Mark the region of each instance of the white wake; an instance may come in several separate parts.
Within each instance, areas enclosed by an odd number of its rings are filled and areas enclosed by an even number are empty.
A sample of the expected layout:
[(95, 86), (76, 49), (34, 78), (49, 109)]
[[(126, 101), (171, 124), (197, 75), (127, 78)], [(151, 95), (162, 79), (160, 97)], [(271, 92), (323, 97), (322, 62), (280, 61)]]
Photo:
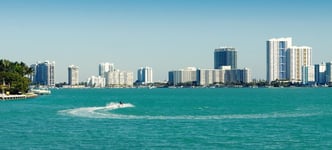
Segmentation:
[(122, 104), (112, 102), (103, 107), (85, 107), (63, 110), (57, 112), (62, 115), (66, 115), (78, 117), (91, 118), (99, 118), (122, 119), (140, 119), (163, 120), (211, 120), (234, 119), (257, 119), (280, 118), (288, 118), (307, 117), (319, 115), (321, 113), (303, 113), (297, 111), (293, 112), (277, 112), (258, 114), (233, 114), (217, 115), (201, 116), (189, 115), (167, 116), (160, 116), (144, 115), (140, 116), (136, 115), (130, 115), (116, 114), (112, 113), (112, 110), (136, 107), (132, 104), (128, 103), (124, 103)]
[(119, 103), (112, 102), (103, 107), (84, 107), (71, 109), (63, 110), (57, 112), (63, 115), (67, 115), (80, 117), (95, 118), (110, 118), (119, 116), (120, 115), (113, 114), (108, 111), (124, 108), (136, 107), (132, 104), (128, 103), (123, 103), (121, 104)]

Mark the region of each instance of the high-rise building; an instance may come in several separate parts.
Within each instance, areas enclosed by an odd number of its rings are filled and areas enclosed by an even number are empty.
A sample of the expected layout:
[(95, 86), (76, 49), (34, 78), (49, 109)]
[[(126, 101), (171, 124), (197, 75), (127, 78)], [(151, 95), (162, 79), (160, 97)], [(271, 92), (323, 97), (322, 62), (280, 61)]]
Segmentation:
[(247, 83), (251, 82), (250, 70), (247, 68), (243, 68), (245, 69), (237, 69), (225, 70), (225, 76), (224, 83)]
[(104, 63), (100, 63), (99, 66), (99, 76), (105, 77), (104, 76), (106, 75), (104, 74), (111, 71), (115, 71), (114, 64), (106, 62)]
[(150, 67), (142, 67), (138, 69), (137, 74), (137, 79), (138, 83), (143, 84), (143, 85), (146, 84), (153, 83), (153, 75), (152, 68)]
[(313, 84), (315, 81), (315, 67), (313, 66), (302, 66), (302, 74), (301, 72), (302, 77), (301, 82), (302, 80), (302, 84)]
[(54, 60), (53, 62), (46, 61), (42, 63), (40, 62), (39, 62), (36, 64), (32, 64), (31, 67), (34, 71), (34, 75), (32, 77), (32, 83), (34, 84), (53, 87), (55, 86), (54, 73), (55, 64)]
[(37, 84), (36, 78), (37, 76), (37, 68), (38, 64), (32, 64), (31, 66), (30, 64), (30, 68), (34, 71), (33, 72), (30, 76), (30, 79), (33, 84)]
[(179, 70), (169, 71), (169, 85), (173, 85), (178, 86), (176, 85), (187, 84), (188, 86), (188, 83), (194, 85), (206, 86), (225, 83), (247, 83), (251, 82), (250, 71), (248, 68), (240, 69), (233, 69), (232, 70), (230, 66), (224, 66), (219, 69), (198, 69), (191, 67), (184, 69)]
[(110, 71), (106, 73), (105, 74), (106, 82), (106, 86), (109, 87), (132, 87), (133, 85), (133, 72), (129, 72), (116, 70), (114, 71)]
[(332, 62), (327, 62), (326, 65), (326, 82), (327, 84), (331, 84), (332, 82)]
[(226, 47), (223, 47), (215, 49), (214, 54), (214, 69), (219, 69), (223, 66), (231, 66), (231, 69), (237, 69), (237, 50), (236, 52), (235, 48)]
[(325, 74), (326, 70), (326, 64), (324, 63), (320, 63), (322, 64), (315, 64), (315, 82), (318, 84), (322, 85), (326, 83), (326, 72)]
[(197, 82), (197, 69), (193, 67), (189, 67), (185, 69), (184, 69), (169, 71), (169, 85), (188, 84), (186, 83), (194, 84), (192, 83)]
[(302, 80), (302, 67), (305, 66), (311, 66), (312, 64), (312, 49), (311, 47), (303, 46), (302, 47), (292, 46), (287, 49), (287, 70), (287, 78), (289, 81), (296, 82), (301, 82)]
[(79, 68), (78, 66), (70, 65), (68, 68), (68, 84), (72, 86), (74, 85), (78, 85), (79, 83)]
[(227, 69), (223, 68), (224, 69), (198, 69), (197, 72), (197, 79), (198, 85), (205, 86), (213, 85), (218, 84), (224, 83), (225, 81), (225, 72), (226, 70), (230, 70), (230, 65)]
[(279, 80), (286, 80), (287, 78), (287, 57), (286, 53), (288, 48), (292, 46), (292, 39), (290, 38), (280, 38), (276, 39), (270, 39), (266, 42), (267, 58), (267, 81), (270, 82), (278, 79)]
[(218, 83), (216, 82), (215, 82), (214, 78), (216, 77), (214, 76), (217, 69), (198, 69), (197, 72), (198, 77), (199, 81), (198, 79), (198, 84), (204, 86), (213, 85), (211, 84)]

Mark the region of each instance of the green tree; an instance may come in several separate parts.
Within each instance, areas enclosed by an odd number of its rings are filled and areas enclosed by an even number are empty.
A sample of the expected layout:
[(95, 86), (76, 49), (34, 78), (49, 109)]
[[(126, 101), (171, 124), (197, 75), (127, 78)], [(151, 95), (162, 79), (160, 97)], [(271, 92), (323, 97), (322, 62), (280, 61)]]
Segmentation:
[(25, 63), (21, 62), (10, 62), (12, 61), (2, 59), (1, 61), (0, 59), (0, 77), (1, 85), (3, 81), (4, 81), (6, 85), (6, 91), (11, 91), (9, 92), (13, 94), (26, 93), (28, 90), (28, 86), (29, 88), (30, 80), (26, 77), (29, 75), (33, 73), (33, 72), (32, 68), (28, 67)]

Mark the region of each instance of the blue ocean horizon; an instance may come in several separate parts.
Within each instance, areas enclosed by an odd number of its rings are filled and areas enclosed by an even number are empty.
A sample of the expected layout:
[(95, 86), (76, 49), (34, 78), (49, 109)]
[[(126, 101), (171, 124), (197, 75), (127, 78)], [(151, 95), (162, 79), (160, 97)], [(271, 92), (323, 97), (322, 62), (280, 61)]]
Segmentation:
[(190, 88), (176, 89), (160, 89), (53, 89), (51, 94), (32, 99), (12, 101), (0, 101), (0, 109), (1, 121), (0, 128), (0, 148), (5, 149), (329, 149), (332, 145), (332, 107), (331, 88), (219, 88), (211, 89), (207, 88), (195, 89)]

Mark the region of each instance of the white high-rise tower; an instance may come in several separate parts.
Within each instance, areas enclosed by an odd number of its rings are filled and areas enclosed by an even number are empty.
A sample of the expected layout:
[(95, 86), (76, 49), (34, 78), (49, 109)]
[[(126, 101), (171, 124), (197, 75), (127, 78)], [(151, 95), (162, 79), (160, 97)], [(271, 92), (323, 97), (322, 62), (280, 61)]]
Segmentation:
[(106, 62), (107, 63), (100, 63), (99, 66), (99, 76), (100, 76), (104, 77), (105, 75), (105, 73), (115, 71), (114, 64)]
[(37, 62), (37, 64), (34, 64), (30, 66), (33, 68), (34, 72), (32, 79), (33, 79), (32, 82), (37, 85), (42, 85), (52, 87), (56, 86), (55, 85), (55, 62), (46, 61), (42, 63), (41, 62)]
[(78, 85), (79, 83), (79, 67), (72, 65), (71, 64), (68, 68), (68, 84), (73, 86), (74, 85)]
[(266, 42), (267, 58), (267, 81), (270, 82), (278, 79), (279, 80), (283, 80), (287, 79), (287, 57), (286, 53), (288, 48), (292, 46), (292, 38), (288, 37), (289, 38), (285, 38), (271, 39)]

